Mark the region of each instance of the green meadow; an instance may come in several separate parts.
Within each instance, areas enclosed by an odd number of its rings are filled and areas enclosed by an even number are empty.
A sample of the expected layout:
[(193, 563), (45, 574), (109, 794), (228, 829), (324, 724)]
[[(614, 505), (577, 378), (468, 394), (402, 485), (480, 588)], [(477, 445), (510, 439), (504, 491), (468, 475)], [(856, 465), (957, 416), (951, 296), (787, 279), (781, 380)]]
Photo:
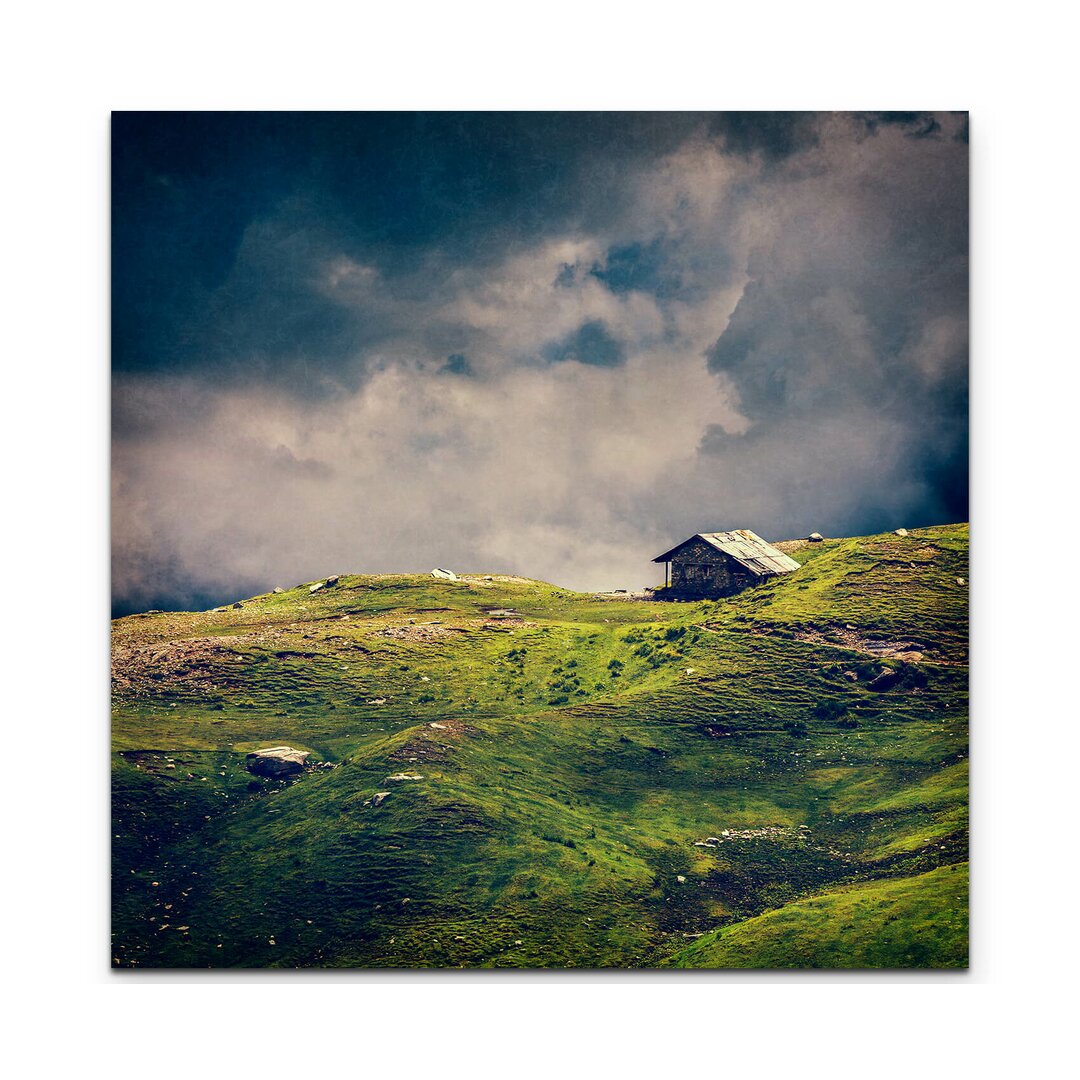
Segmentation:
[[(136, 614), (113, 623), (113, 963), (119, 967), (466, 967), (947, 968), (967, 965), (967, 525), (816, 543), (793, 554), (801, 569), (725, 601), (693, 603), (602, 599), (517, 577), (348, 576), (313, 593), (308, 583), (209, 612)], [(247, 751), (284, 744), (310, 752), (309, 768), (293, 780), (259, 779), (245, 768)]]

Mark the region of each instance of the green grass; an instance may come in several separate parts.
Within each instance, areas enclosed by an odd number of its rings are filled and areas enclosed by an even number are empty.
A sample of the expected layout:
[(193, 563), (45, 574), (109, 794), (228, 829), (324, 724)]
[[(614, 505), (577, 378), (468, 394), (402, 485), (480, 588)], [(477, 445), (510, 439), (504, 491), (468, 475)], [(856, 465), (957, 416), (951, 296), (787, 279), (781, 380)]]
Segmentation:
[[(967, 528), (955, 526), (830, 542), (797, 553), (803, 568), (773, 583), (716, 603), (609, 602), (520, 578), (349, 577), (313, 595), (306, 585), (214, 612), (135, 615), (114, 623), (114, 959), (118, 966), (659, 966), (684, 947), (688, 936), (774, 916), (812, 898), (872, 881), (883, 888), (966, 860), (966, 624)], [(294, 783), (256, 780), (243, 767), (247, 750), (284, 742), (337, 767), (310, 770)], [(922, 660), (895, 660), (852, 647), (850, 625), (861, 639), (917, 643)], [(723, 831), (774, 830), (696, 846)], [(884, 691), (868, 686), (886, 668), (898, 676)], [(861, 966), (855, 950), (844, 956), (842, 944), (833, 966)], [(954, 961), (952, 952), (917, 960), (919, 967)], [(374, 808), (370, 796), (389, 789), (390, 797)], [(387, 781), (405, 771), (423, 780)]]
[(707, 934), (674, 954), (669, 966), (684, 968), (962, 968), (968, 965), (967, 864), (955, 864), (913, 877), (851, 886), (787, 905), (758, 917)]

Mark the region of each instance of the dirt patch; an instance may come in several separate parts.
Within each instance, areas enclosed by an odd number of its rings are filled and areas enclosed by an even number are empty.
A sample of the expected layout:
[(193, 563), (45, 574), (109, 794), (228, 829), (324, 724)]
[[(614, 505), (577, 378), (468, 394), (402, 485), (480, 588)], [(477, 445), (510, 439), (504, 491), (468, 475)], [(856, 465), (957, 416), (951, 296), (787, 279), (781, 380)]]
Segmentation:
[(917, 662), (928, 658), (929, 649), (924, 644), (909, 640), (894, 640), (870, 637), (853, 626), (836, 624), (823, 628), (797, 628), (792, 631), (797, 640), (847, 649), (878, 658), (891, 658), (911, 662)]
[(159, 688), (182, 683), (186, 687), (213, 691), (229, 666), (244, 662), (244, 657), (235, 652), (231, 645), (243, 640), (238, 634), (174, 641), (139, 644), (115, 643), (112, 652), (112, 678), (114, 691), (146, 689), (150, 685)]
[(771, 546), (782, 552), (789, 555), (811, 545), (811, 541), (805, 538), (774, 542)]
[(864, 542), (860, 551), (886, 565), (904, 565), (912, 563), (929, 563), (942, 553), (942, 549), (934, 544), (919, 540), (909, 535), (905, 538), (886, 539)]
[(387, 627), (378, 632), (380, 636), (399, 641), (418, 642), (429, 642), (447, 639), (469, 631), (467, 628), (448, 626), (438, 622)]
[(719, 835), (706, 837), (693, 842), (693, 846), (714, 848), (729, 842), (761, 839), (776, 841), (807, 840), (810, 827), (804, 825), (799, 827), (785, 826), (768, 826), (746, 829), (727, 829), (719, 830)]
[(453, 744), (470, 733), (472, 729), (459, 719), (440, 719), (427, 722), (411, 734), (407, 742), (389, 756), (388, 760), (397, 763), (413, 765), (443, 763), (449, 760), (449, 756), (454, 748)]
[(534, 627), (536, 623), (528, 621), (516, 615), (509, 615), (467, 620), (464, 624), (445, 624), (440, 621), (390, 626), (379, 631), (380, 636), (398, 641), (421, 643), (448, 640), (461, 635), (466, 635), (479, 631), (495, 631), (508, 632), (516, 628)]

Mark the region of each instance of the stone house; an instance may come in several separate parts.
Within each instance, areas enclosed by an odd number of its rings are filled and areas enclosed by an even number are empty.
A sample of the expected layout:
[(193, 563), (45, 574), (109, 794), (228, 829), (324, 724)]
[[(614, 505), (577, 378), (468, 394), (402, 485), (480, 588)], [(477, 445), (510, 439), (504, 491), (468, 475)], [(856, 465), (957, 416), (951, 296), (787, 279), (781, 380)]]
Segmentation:
[(799, 568), (800, 564), (749, 530), (696, 534), (651, 561), (665, 564), (665, 584), (670, 590), (667, 595), (680, 599), (711, 599), (729, 596), (770, 577), (788, 573)]

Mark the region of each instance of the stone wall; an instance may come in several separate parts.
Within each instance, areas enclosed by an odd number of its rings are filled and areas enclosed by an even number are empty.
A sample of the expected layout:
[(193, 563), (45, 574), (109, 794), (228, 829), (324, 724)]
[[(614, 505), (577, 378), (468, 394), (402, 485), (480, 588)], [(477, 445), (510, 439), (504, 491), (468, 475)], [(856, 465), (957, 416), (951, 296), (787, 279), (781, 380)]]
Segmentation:
[(681, 598), (716, 598), (731, 595), (757, 582), (758, 578), (736, 561), (703, 540), (696, 540), (683, 547), (671, 560), (671, 594)]

